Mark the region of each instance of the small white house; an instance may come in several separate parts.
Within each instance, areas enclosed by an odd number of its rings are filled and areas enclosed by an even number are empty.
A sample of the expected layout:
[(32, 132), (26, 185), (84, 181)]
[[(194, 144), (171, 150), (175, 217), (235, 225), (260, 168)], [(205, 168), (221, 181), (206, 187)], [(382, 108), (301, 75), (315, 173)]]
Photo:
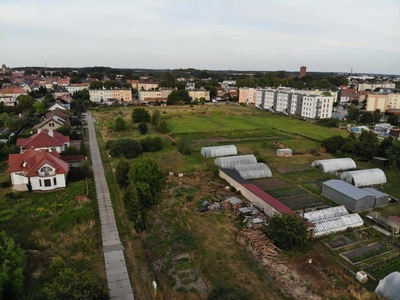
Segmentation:
[(43, 150), (30, 149), (21, 154), (13, 154), (9, 155), (9, 167), (6, 172), (11, 174), (12, 188), (21, 191), (27, 191), (29, 184), (32, 191), (49, 191), (66, 187), (66, 179), (69, 169), (68, 163), (64, 162), (56, 151), (50, 152)]

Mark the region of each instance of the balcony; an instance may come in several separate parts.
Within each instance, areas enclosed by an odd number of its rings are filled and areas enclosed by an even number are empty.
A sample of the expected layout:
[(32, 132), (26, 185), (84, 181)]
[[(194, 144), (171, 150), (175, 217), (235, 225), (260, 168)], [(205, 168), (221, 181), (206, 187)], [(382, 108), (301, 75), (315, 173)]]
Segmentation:
[(38, 172), (40, 177), (49, 176), (53, 176), (55, 175), (55, 171), (43, 172), (40, 171)]

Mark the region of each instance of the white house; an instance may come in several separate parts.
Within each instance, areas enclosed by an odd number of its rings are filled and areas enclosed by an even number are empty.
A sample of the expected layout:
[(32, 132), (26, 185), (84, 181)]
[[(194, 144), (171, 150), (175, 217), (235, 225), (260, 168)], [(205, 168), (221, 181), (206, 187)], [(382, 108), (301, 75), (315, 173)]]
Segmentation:
[(8, 160), (9, 167), (6, 172), (11, 174), (12, 188), (21, 191), (27, 191), (30, 184), (32, 191), (49, 191), (66, 187), (66, 179), (69, 169), (68, 163), (64, 162), (56, 151), (50, 152), (43, 150), (30, 149), (21, 154), (13, 154), (9, 155), (9, 162)]

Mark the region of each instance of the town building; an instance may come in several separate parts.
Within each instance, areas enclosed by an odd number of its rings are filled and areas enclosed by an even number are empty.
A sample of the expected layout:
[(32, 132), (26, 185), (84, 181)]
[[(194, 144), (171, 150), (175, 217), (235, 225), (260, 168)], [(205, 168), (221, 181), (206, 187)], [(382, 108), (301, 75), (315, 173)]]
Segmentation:
[(306, 66), (301, 66), (300, 69), (299, 78), (305, 77), (306, 75)]
[(0, 90), (0, 102), (4, 102), (4, 106), (15, 106), (19, 103), (18, 102), (17, 98), (21, 95), (27, 95), (28, 93), (27, 91), (21, 88), (17, 87), (9, 87)]
[(62, 97), (66, 95), (70, 96), (69, 95), (69, 92), (64, 86), (60, 85), (55, 85), (53, 91), (53, 95), (55, 99), (57, 99)]
[(55, 130), (63, 126), (70, 126), (71, 124), (71, 122), (62, 118), (59, 117), (55, 115), (51, 117), (53, 118), (47, 118), (43, 121), (37, 124), (33, 127), (33, 130), (38, 131), (45, 129), (50, 130)]
[(388, 109), (387, 105), (388, 99), (388, 95), (382, 94), (380, 94), (370, 93), (367, 98), (366, 111), (372, 111), (372, 112), (378, 109), (382, 112), (384, 112)]
[(154, 90), (159, 88), (159, 82), (157, 81), (152, 81), (134, 80), (128, 80), (126, 81), (132, 84), (132, 88), (137, 90), (138, 91), (147, 91)]
[(139, 101), (156, 102), (154, 101), (162, 102), (166, 102), (168, 97), (173, 90), (174, 89), (158, 89), (160, 90), (149, 91), (139, 90), (138, 93), (138, 99)]
[(313, 95), (303, 95), (303, 100), (301, 114), (302, 117), (310, 119), (320, 119), (331, 118), (332, 116), (333, 100), (333, 96)]
[(66, 187), (66, 178), (69, 171), (69, 167), (67, 163), (60, 159), (60, 155), (55, 151), (50, 152), (46, 150), (40, 150), (30, 149), (21, 154), (10, 154), (8, 162), (9, 167), (6, 172), (11, 174), (12, 188), (21, 191), (28, 191), (28, 185), (32, 191), (49, 191)]
[(72, 95), (77, 92), (82, 91), (84, 89), (89, 89), (89, 83), (75, 83), (65, 86), (70, 95)]
[(257, 95), (257, 89), (253, 88), (240, 88), (239, 91), (239, 103), (255, 104), (256, 99)]
[(206, 101), (210, 101), (210, 91), (206, 90), (189, 90), (188, 93), (190, 97), (194, 100), (202, 98), (205, 98)]
[(360, 83), (358, 86), (358, 92), (360, 92), (366, 90), (374, 91), (377, 88), (389, 88), (394, 89), (395, 87), (395, 83), (378, 83), (374, 84), (364, 83)]
[(125, 102), (130, 101), (132, 101), (132, 94), (131, 89), (89, 89), (90, 99), (92, 102), (101, 103), (111, 100), (116, 100)]

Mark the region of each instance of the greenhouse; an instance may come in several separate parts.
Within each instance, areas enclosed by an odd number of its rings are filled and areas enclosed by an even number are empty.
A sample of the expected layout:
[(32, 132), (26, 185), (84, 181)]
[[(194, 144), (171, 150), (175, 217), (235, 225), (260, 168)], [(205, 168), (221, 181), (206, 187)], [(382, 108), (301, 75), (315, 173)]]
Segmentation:
[(400, 272), (395, 271), (391, 273), (384, 278), (385, 279), (380, 280), (378, 285), (375, 290), (375, 293), (381, 296), (385, 299), (392, 300), (400, 300)]
[(340, 179), (357, 187), (374, 185), (383, 184), (387, 182), (385, 174), (381, 169), (377, 168), (373, 169), (368, 169), (364, 170), (352, 171), (345, 172), (341, 174)]
[(311, 167), (318, 168), (324, 172), (325, 173), (333, 173), (337, 171), (342, 171), (347, 170), (356, 169), (356, 164), (353, 159), (349, 158), (340, 158), (338, 159), (332, 159), (318, 160), (314, 161), (311, 165)]
[(201, 148), (201, 153), (204, 157), (208, 158), (213, 157), (219, 157), (224, 156), (237, 155), (237, 149), (235, 145), (224, 145), (222, 146), (217, 146), (205, 147)]
[(269, 167), (263, 163), (257, 163), (253, 164), (239, 165), (235, 166), (235, 168), (243, 179), (255, 179), (260, 178), (271, 177), (272, 173)]
[(255, 156), (253, 155), (241, 155), (237, 156), (233, 156), (216, 158), (215, 160), (215, 164), (220, 168), (234, 169), (236, 167), (235, 166), (239, 165), (256, 164), (257, 160)]

